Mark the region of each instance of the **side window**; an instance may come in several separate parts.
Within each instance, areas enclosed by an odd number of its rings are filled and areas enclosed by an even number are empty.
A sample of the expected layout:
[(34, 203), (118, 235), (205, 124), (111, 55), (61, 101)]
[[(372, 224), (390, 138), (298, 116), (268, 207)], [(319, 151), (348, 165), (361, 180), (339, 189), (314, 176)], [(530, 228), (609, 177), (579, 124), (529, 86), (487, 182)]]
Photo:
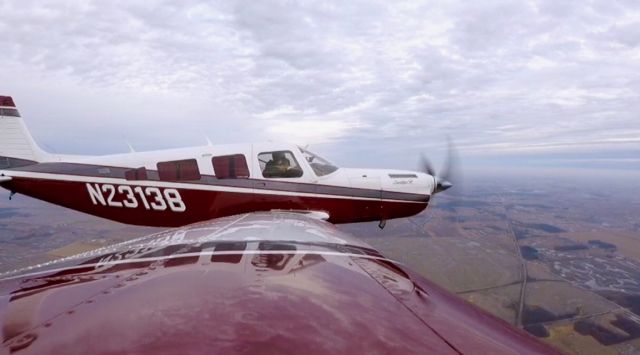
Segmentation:
[(303, 172), (292, 153), (289, 151), (275, 151), (273, 152), (268, 152), (260, 153), (258, 156), (263, 177), (268, 178), (294, 178), (302, 176)]
[(163, 162), (159, 162), (157, 165), (159, 177), (161, 181), (180, 181), (199, 180), (201, 176), (198, 167), (196, 159), (186, 159), (188, 160), (183, 160)]
[(136, 169), (132, 169), (125, 171), (125, 179), (128, 180), (147, 180), (147, 172), (145, 167), (141, 167)]
[(215, 174), (218, 179), (243, 178), (249, 178), (249, 171), (246, 160), (244, 155), (240, 154), (235, 155), (217, 156), (212, 158), (212, 162), (214, 169)]

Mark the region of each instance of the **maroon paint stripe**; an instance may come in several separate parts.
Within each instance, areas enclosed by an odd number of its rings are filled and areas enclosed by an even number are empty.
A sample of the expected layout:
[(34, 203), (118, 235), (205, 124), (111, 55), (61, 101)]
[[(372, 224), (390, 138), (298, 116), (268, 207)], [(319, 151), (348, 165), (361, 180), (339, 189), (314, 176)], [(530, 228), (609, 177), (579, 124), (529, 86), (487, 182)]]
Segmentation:
[(0, 96), (0, 106), (11, 107), (16, 107), (12, 97), (8, 96)]
[[(123, 208), (93, 204), (87, 191), (86, 183), (79, 182), (17, 177), (1, 184), (6, 189), (66, 207), (101, 217), (129, 224), (168, 227), (180, 226), (221, 217), (260, 211), (283, 210), (298, 210), (323, 211), (329, 214), (331, 223), (352, 223), (405, 217), (417, 214), (427, 207), (428, 203), (419, 203), (400, 201), (364, 200), (338, 196), (319, 197), (307, 196), (287, 196), (275, 194), (246, 193), (199, 190), (184, 188), (177, 188), (187, 208), (187, 212), (175, 212), (168, 210), (158, 211), (148, 210), (140, 203), (137, 208)], [(123, 196), (117, 195), (113, 201), (122, 202)]]

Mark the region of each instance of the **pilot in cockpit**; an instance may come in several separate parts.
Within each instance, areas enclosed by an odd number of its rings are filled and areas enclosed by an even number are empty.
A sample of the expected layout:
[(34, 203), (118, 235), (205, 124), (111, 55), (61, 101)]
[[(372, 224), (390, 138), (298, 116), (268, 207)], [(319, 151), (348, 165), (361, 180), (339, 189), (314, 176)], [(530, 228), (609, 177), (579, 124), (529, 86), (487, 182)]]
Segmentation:
[(283, 177), (287, 176), (287, 172), (290, 167), (290, 161), (285, 156), (285, 152), (272, 152), (272, 159), (268, 162), (266, 164), (264, 172), (264, 175), (268, 177)]

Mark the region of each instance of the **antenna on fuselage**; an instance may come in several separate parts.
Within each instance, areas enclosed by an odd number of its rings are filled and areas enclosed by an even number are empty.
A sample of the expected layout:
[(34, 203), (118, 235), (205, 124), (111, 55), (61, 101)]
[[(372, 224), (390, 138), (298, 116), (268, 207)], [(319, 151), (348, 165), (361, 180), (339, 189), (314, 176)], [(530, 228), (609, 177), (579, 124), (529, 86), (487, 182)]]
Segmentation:
[(211, 141), (207, 135), (204, 136), (204, 137), (207, 143), (207, 146), (211, 146), (213, 145)]
[(127, 147), (128, 145), (129, 151), (130, 153), (134, 153), (136, 152), (134, 148), (132, 146), (128, 141), (126, 141)]

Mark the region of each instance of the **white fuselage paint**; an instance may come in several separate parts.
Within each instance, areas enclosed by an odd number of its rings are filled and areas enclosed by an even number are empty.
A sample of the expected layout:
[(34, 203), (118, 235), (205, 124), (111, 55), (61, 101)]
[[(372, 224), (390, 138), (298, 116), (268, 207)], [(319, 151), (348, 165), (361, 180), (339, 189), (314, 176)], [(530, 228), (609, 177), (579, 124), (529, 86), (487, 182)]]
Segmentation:
[[(425, 195), (431, 195), (434, 189), (434, 180), (431, 175), (419, 172), (399, 170), (342, 168), (326, 176), (317, 176), (304, 157), (297, 146), (289, 144), (263, 143), (257, 144), (217, 145), (187, 148), (97, 156), (52, 156), (52, 162), (62, 162), (130, 168), (144, 167), (150, 170), (156, 170), (158, 162), (186, 159), (196, 159), (201, 175), (215, 175), (211, 159), (215, 156), (242, 154), (246, 158), (251, 178), (278, 181), (356, 188)], [(200, 184), (187, 184), (176, 182), (141, 180), (131, 181), (106, 177), (93, 177), (74, 175), (5, 170), (0, 171), (0, 175), (67, 181), (120, 185), (153, 186), (160, 188), (181, 188), (201, 190), (239, 192), (237, 193), (254, 193), (252, 188), (216, 186)], [(291, 151), (303, 171), (302, 177), (266, 179), (262, 176), (258, 156), (259, 152), (282, 151)], [(264, 189), (259, 193), (295, 196), (321, 197), (333, 197), (329, 195)], [(347, 197), (355, 199), (369, 199), (365, 197)], [(98, 198), (95, 191), (93, 197)]]

